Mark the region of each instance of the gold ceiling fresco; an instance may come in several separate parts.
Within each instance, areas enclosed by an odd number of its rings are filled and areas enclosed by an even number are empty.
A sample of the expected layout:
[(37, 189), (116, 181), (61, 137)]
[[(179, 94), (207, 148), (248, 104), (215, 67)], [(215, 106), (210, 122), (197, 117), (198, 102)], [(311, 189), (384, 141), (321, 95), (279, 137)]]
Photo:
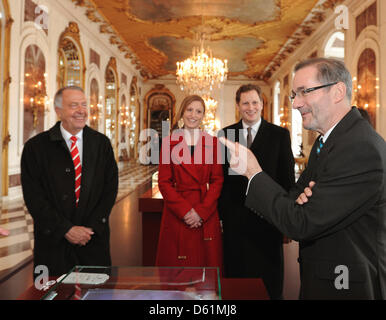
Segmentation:
[(145, 79), (152, 79), (175, 74), (176, 62), (188, 58), (191, 54), (193, 46), (198, 46), (197, 33), (204, 32), (206, 39), (203, 46), (210, 46), (215, 57), (228, 60), (229, 72), (228, 79), (240, 77), (267, 80), (282, 63), (315, 29), (342, 0), (196, 0), (70, 0), (78, 6), (84, 7), (86, 16), (92, 21), (99, 24), (101, 33), (109, 34), (110, 43), (117, 46), (136, 67)]

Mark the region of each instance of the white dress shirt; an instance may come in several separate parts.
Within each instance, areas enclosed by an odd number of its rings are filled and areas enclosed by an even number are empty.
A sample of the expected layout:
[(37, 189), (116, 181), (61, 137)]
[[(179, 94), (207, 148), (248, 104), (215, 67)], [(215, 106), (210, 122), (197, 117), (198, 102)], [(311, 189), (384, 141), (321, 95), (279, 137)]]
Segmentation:
[(327, 143), (326, 142), (329, 136), (335, 127), (338, 123), (336, 124), (332, 127), (323, 135), (322, 136), (323, 143)]
[[(60, 129), (63, 137), (69, 150), (70, 152), (71, 150), (72, 141), (71, 138), (73, 135), (63, 128), (62, 123), (60, 125)], [(83, 129), (75, 135), (77, 137), (77, 141), (76, 143), (79, 153), (81, 164), (84, 164), (82, 163), (83, 145), (83, 138), (82, 140), (83, 134)]]

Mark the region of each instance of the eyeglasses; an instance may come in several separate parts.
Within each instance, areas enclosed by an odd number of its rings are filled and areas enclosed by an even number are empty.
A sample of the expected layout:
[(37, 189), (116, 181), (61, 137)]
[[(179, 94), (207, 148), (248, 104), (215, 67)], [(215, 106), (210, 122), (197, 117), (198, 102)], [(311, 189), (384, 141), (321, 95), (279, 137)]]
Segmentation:
[(332, 83), (331, 83), (319, 86), (304, 89), (300, 89), (296, 91), (297, 92), (292, 91), (290, 96), (288, 97), (292, 105), (296, 96), (304, 98), (302, 97), (304, 97), (309, 93), (314, 91), (337, 84), (339, 82), (334, 82)]

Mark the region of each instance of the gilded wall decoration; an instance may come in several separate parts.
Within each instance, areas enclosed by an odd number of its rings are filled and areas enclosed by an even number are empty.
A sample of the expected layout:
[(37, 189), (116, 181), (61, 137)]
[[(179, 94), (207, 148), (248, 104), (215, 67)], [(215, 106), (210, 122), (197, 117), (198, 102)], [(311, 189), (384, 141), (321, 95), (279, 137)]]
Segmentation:
[(0, 21), (0, 65), (2, 72), (0, 72), (1, 77), (0, 80), (2, 84), (1, 87), (3, 92), (1, 104), (2, 106), (2, 129), (1, 133), (2, 153), (1, 166), (2, 164), (1, 173), (1, 192), (4, 196), (8, 195), (9, 180), (8, 177), (8, 148), (11, 137), (9, 133), (9, 89), (12, 79), (10, 75), (10, 54), (11, 32), (12, 26), (14, 21), (11, 16), (9, 5), (7, 0), (0, 0), (2, 3), (2, 7), (5, 11), (1, 11), (2, 15), (2, 21)]
[(89, 113), (90, 127), (98, 131), (99, 127), (100, 108), (99, 99), (99, 86), (97, 81), (94, 77), (91, 81), (90, 88), (90, 106)]
[(377, 26), (377, 1), (376, 1), (366, 9), (360, 14), (357, 16), (355, 21), (356, 23), (356, 36), (358, 39), (358, 37), (362, 31), (363, 30), (368, 26), (373, 25), (373, 26)]
[(137, 78), (138, 77), (134, 76), (131, 82), (130, 87), (130, 92), (129, 115), (129, 146), (129, 150), (130, 158), (138, 158), (138, 154), (139, 134), (141, 118), (140, 117), (141, 104), (139, 99), (141, 94), (140, 89), (137, 85)]

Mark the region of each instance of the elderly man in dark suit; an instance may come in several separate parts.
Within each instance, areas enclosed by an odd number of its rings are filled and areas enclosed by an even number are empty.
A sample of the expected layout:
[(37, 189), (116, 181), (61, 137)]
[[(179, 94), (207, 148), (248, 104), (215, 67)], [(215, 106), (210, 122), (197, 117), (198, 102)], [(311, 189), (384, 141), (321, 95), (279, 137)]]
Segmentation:
[[(225, 276), (237, 278), (262, 278), (269, 294), (272, 299), (278, 299), (282, 298), (283, 280), (283, 235), (272, 225), (265, 221), (260, 219), (250, 210), (244, 206), (246, 190), (248, 181), (245, 177), (229, 172), (229, 164), (226, 160), (224, 167), (224, 182), (222, 192), (219, 201), (219, 212), (223, 225), (224, 259)], [(240, 86), (236, 93), (236, 104), (242, 119), (237, 123), (227, 127), (219, 132), (219, 136), (225, 135), (229, 139), (246, 145), (256, 157), (258, 157), (264, 170), (287, 191), (293, 186), (295, 181), (294, 172), (294, 161), (291, 149), (290, 136), (288, 130), (270, 123), (261, 117), (263, 105), (260, 87), (252, 84)]]
[(88, 115), (86, 96), (81, 88), (74, 86), (70, 86), (60, 89), (55, 96), (55, 110), (61, 121), (47, 131), (41, 133), (27, 141), (24, 147), (21, 160), (21, 177), (24, 199), (27, 207), (34, 221), (34, 265), (47, 265), (50, 275), (60, 275), (67, 272), (75, 265), (95, 265), (107, 266), (111, 265), (109, 238), (109, 216), (116, 199), (118, 184), (118, 171), (110, 141), (106, 136), (86, 126)]
[(316, 140), (310, 154), (308, 166), (299, 179), (295, 188), (288, 193), (265, 173), (253, 154), (241, 146), (228, 141), (223, 140), (231, 151), (233, 159), (232, 166), (238, 167), (238, 172), (245, 175), (249, 180), (246, 203), (258, 215), (275, 226), (285, 234), (292, 238), (300, 241), (300, 256), (301, 288), (300, 297), (304, 299), (386, 299), (386, 145), (384, 139), (378, 135), (366, 120), (362, 118), (357, 108), (350, 106), (352, 90), (351, 76), (343, 62), (334, 59), (317, 58), (300, 62), (296, 67), (291, 98), (293, 105), (302, 115), (304, 128), (317, 131), (322, 135)]

